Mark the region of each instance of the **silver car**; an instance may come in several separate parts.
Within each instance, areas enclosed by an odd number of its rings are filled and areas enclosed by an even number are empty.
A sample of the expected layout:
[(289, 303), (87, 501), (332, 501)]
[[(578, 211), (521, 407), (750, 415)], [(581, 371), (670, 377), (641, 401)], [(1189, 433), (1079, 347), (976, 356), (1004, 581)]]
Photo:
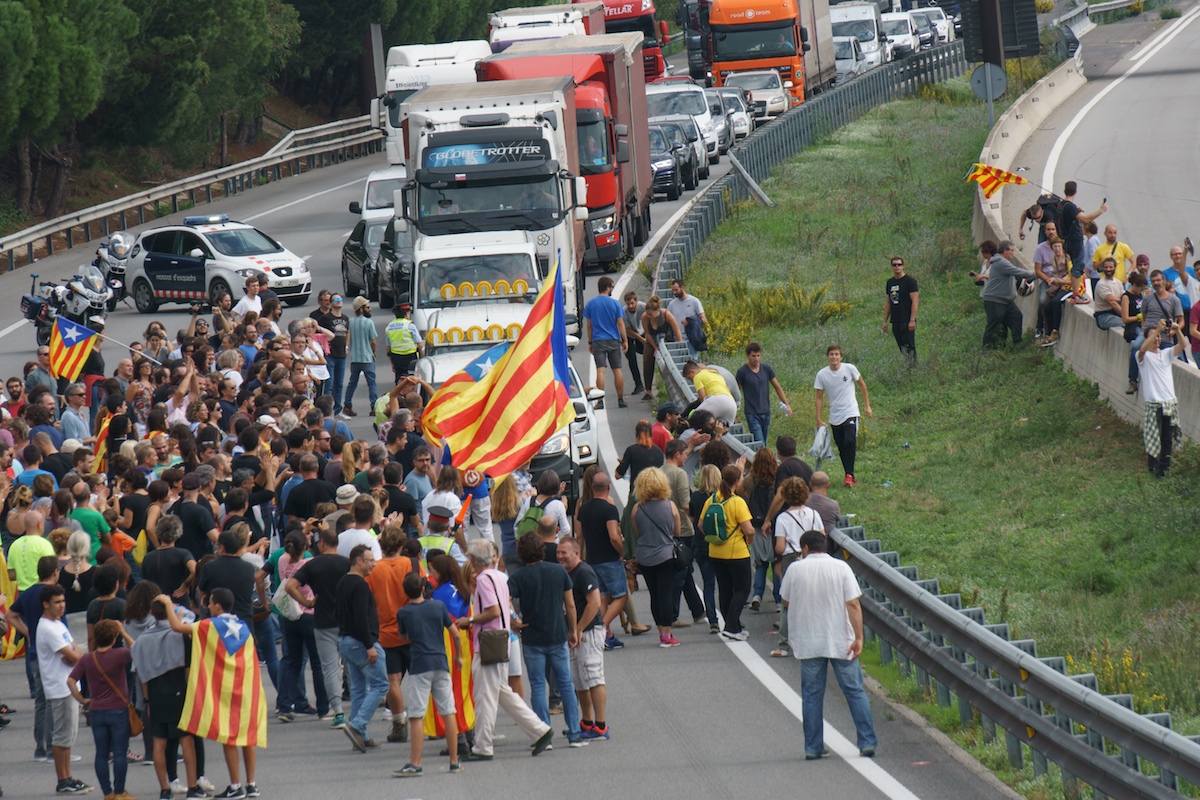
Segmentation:
[(718, 137), (718, 150), (719, 154), (725, 154), (733, 144), (734, 138), (733, 124), (731, 118), (731, 109), (716, 89), (706, 89), (705, 95)]
[(721, 95), (727, 107), (732, 110), (731, 118), (735, 139), (741, 139), (750, 135), (754, 129), (754, 116), (747, 102), (742, 89), (734, 87), (723, 87), (717, 90)]

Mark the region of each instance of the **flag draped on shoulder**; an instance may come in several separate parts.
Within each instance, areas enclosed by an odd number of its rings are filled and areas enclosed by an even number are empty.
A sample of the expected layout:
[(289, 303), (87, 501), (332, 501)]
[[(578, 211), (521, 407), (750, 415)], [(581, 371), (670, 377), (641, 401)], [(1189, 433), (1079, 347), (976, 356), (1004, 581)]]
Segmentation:
[(267, 747), (266, 704), (255, 645), (248, 625), (230, 614), (194, 623), (192, 635), (192, 659), (188, 677), (188, 692), (178, 728), (195, 735), (229, 745)]
[(97, 332), (62, 317), (58, 317), (52, 330), (50, 342), (50, 373), (55, 378), (64, 378), (72, 382), (77, 381), (85, 363), (97, 340)]
[(976, 163), (965, 180), (978, 182), (986, 198), (991, 198), (999, 188), (1007, 184), (1022, 185), (1029, 183), (1026, 179), (1014, 173), (992, 166)]
[(108, 452), (107, 442), (109, 430), (109, 426), (113, 415), (109, 414), (105, 411), (105, 416), (101, 422), (96, 434), (96, 441), (94, 446), (95, 464), (93, 472), (99, 474), (107, 472), (108, 464), (107, 460)]
[(515, 341), (491, 348), (446, 381), (430, 401), (422, 416), (423, 426), (450, 449), (455, 468), (472, 469), (495, 476), (506, 475), (536, 455), (549, 436), (575, 418), (568, 387), (570, 383), (563, 292), (560, 265), (556, 262), (544, 281), (527, 320)]

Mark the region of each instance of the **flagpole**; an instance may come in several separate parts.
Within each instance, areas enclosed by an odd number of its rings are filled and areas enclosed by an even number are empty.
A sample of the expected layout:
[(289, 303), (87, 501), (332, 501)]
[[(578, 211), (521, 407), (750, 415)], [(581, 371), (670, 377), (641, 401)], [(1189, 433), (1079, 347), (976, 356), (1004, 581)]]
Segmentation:
[[(112, 342), (127, 349), (130, 349), (128, 345), (115, 340), (103, 333), (95, 333), (99, 338), (107, 340)], [(159, 366), (163, 366), (163, 362), (143, 352), (139, 356), (150, 361)]]

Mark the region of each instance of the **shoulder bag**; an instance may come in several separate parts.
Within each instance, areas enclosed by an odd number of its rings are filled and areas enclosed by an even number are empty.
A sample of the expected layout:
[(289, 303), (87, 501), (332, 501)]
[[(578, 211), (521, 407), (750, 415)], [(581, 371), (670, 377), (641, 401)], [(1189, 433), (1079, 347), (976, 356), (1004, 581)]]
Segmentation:
[(134, 706), (125, 693), (121, 692), (107, 674), (101, 665), (99, 659), (94, 656), (94, 662), (103, 679), (105, 680), (116, 695), (125, 703), (128, 712), (131, 738), (141, 735), (143, 728), (143, 723)]
[[(509, 633), (507, 625), (507, 611), (500, 607), (502, 629), (482, 630), (479, 635), (479, 651), (481, 664), (487, 665), (509, 662)], [(498, 600), (498, 592), (493, 578), (488, 576)]]

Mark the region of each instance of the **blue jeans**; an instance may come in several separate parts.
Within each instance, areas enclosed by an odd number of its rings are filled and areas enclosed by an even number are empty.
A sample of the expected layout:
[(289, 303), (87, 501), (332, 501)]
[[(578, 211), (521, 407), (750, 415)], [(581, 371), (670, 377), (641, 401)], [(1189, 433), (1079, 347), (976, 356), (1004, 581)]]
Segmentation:
[[(31, 669), (35, 686), (35, 705), (34, 720), (35, 756), (52, 756), (53, 710), (44, 693), (44, 689), (40, 674), (40, 668), (36, 658), (27, 661), (27, 666)], [(30, 648), (28, 640), (25, 647)]]
[(307, 706), (303, 676), (305, 655), (312, 666), (314, 690), (317, 713), (322, 716), (329, 712), (329, 701), (324, 682), (321, 663), (315, 639), (314, 618), (312, 614), (302, 614), (297, 621), (282, 620), (283, 646), (278, 705), (280, 710), (289, 711)]
[(330, 394), (334, 400), (334, 415), (342, 412), (342, 399), (346, 370), (346, 357), (339, 358), (327, 355), (327, 366), (331, 377), (325, 384), (323, 390), (325, 394)]
[(698, 531), (693, 538), (693, 549), (702, 579), (703, 599), (710, 625), (718, 624), (716, 593), (716, 581), (715, 572), (711, 560), (708, 555), (708, 544)]
[(276, 646), (276, 632), (273, 615), (268, 615), (262, 622), (253, 622), (253, 634), (259, 659), (265, 661), (267, 670), (272, 684), (278, 692), (279, 686), (279, 658)]
[[(90, 723), (95, 745), (94, 767), (103, 795), (124, 793), (128, 765), (127, 756), (130, 737), (129, 713), (126, 708), (112, 710), (91, 710), (90, 715)], [(112, 778), (110, 782), (109, 765), (110, 754), (112, 758)]]
[(368, 655), (366, 646), (356, 638), (348, 636), (340, 636), (339, 649), (349, 678), (351, 699), (351, 705), (348, 723), (365, 738), (367, 738), (367, 727), (388, 690), (388, 680), (385, 668), (385, 655), (377, 643), (374, 649), (377, 655), (374, 665), (368, 662)]
[(863, 687), (863, 676), (858, 660), (846, 660), (821, 657), (801, 660), (801, 688), (805, 755), (818, 755), (824, 751), (823, 726), (823, 704), (826, 684), (827, 666), (832, 665), (835, 677), (847, 702), (856, 729), (857, 745), (860, 750), (877, 747), (877, 740), (873, 727), (869, 702)]
[(756, 441), (762, 442), (765, 446), (770, 446), (767, 437), (768, 437), (771, 418), (770, 413), (760, 414), (750, 414), (745, 414), (747, 428)]
[(350, 408), (353, 404), (353, 397), (357, 388), (360, 374), (364, 376), (368, 387), (370, 406), (372, 412), (378, 398), (375, 366), (374, 362), (352, 362), (349, 367), (349, 379), (344, 400), (344, 408)]
[[(751, 597), (756, 597), (763, 598), (766, 592), (766, 574), (768, 566), (768, 562), (762, 562), (755, 567), (752, 583)], [(780, 577), (775, 570), (772, 570), (772, 593), (776, 604), (779, 605), (781, 601), (779, 592), (781, 583)], [(763, 535), (760, 531), (757, 535)]]
[(524, 645), (524, 657), (531, 688), (531, 706), (536, 715), (548, 725), (552, 725), (547, 698), (547, 669), (552, 670), (556, 684), (565, 689), (561, 692), (564, 716), (567, 726), (568, 739), (573, 742), (581, 738), (579, 706), (575, 693), (569, 689), (573, 684), (570, 670), (568, 645), (564, 642), (560, 645)]

